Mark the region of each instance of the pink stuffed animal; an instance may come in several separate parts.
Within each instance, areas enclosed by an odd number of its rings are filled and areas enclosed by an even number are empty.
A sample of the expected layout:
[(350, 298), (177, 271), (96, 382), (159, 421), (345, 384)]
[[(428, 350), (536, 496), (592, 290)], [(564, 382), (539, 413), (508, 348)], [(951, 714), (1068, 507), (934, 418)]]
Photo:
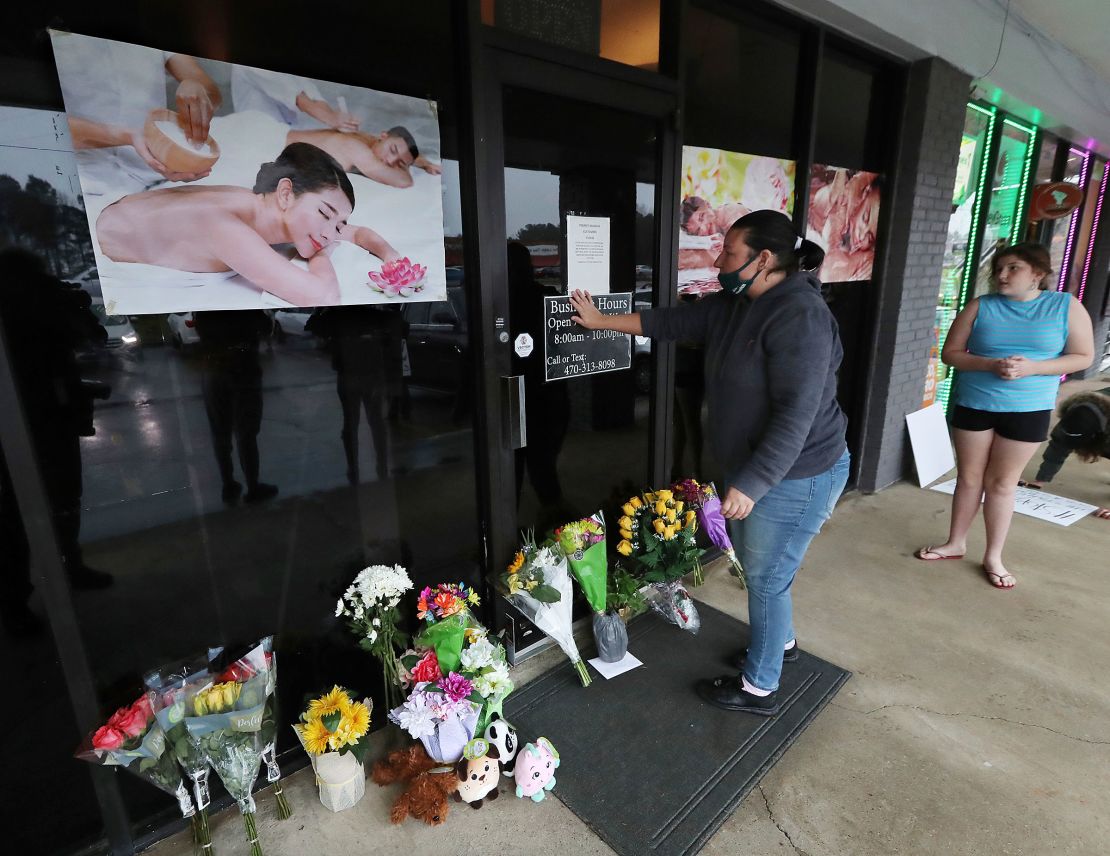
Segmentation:
[(516, 785), (516, 794), (518, 798), (528, 797), (535, 802), (543, 801), (547, 791), (552, 790), (556, 783), (554, 773), (560, 762), (559, 754), (547, 738), (539, 737), (535, 744), (527, 743), (518, 753), (514, 774)]

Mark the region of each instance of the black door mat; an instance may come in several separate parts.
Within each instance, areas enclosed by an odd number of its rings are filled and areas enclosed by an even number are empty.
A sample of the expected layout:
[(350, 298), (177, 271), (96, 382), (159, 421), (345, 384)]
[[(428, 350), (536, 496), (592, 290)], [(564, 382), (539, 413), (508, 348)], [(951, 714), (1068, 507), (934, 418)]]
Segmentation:
[(620, 856), (690, 856), (699, 852), (744, 798), (849, 678), (851, 673), (801, 650), (798, 662), (785, 665), (779, 692), (783, 709), (771, 718), (721, 710), (702, 701), (693, 690), (696, 680), (736, 671), (729, 661), (747, 644), (749, 626), (705, 604), (697, 603), (702, 623), (697, 637), (647, 613), (629, 625), (630, 650), (644, 665), (608, 681), (591, 669), (593, 685), (583, 689), (568, 662), (551, 670), (511, 695), (505, 705), (505, 715), (516, 727), (522, 742), (546, 736), (562, 756), (554, 794)]

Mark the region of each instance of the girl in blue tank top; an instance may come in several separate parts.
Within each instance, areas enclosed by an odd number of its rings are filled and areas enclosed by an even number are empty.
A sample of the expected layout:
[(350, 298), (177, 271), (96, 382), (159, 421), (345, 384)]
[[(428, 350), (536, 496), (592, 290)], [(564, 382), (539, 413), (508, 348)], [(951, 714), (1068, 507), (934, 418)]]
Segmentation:
[(982, 500), (987, 543), (981, 567), (992, 586), (1011, 589), (1016, 580), (1003, 564), (1002, 552), (1014, 510), (1014, 496), (1019, 478), (1037, 448), (1046, 437), (1062, 374), (1080, 371), (1090, 366), (1095, 356), (1091, 320), (1079, 302), (1069, 294), (1050, 291), (1051, 260), (1046, 247), (1026, 242), (1000, 250), (993, 263), (992, 293), (974, 300), (954, 319), (942, 353), (943, 362), (958, 370), (951, 421), (957, 460), (957, 482), (953, 498), (949, 537), (944, 544), (922, 548), (914, 555), (923, 561), (963, 558), (967, 535)]

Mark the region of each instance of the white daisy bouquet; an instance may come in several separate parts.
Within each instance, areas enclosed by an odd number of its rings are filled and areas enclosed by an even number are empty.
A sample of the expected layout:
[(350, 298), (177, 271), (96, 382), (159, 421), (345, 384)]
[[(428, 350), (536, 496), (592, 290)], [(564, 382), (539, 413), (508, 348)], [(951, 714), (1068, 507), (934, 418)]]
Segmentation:
[(383, 669), (387, 708), (392, 709), (400, 703), (401, 696), (397, 666), (398, 651), (404, 648), (406, 636), (398, 627), (401, 617), (398, 607), (403, 594), (414, 587), (406, 570), (401, 566), (374, 565), (361, 570), (338, 602), (335, 616), (348, 618), (348, 627), (359, 639), (359, 646), (379, 660)]

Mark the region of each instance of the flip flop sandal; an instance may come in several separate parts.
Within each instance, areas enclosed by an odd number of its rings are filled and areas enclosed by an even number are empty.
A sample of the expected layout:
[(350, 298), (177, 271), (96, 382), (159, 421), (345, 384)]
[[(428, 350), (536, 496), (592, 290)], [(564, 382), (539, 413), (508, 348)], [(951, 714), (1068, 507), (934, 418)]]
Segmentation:
[[(917, 550), (913, 555), (916, 559), (924, 561), (956, 560), (964, 558), (964, 554), (956, 555), (941, 555), (931, 546)], [(925, 556), (928, 553), (933, 553), (932, 557)]]
[[(1014, 588), (1016, 584), (1016, 579), (1012, 574), (1006, 573), (1000, 574), (987, 570), (984, 565), (982, 569), (986, 575), (990, 584), (994, 587), (1001, 590), (1010, 590)], [(1002, 582), (1007, 579), (1012, 581), (1008, 586)]]

